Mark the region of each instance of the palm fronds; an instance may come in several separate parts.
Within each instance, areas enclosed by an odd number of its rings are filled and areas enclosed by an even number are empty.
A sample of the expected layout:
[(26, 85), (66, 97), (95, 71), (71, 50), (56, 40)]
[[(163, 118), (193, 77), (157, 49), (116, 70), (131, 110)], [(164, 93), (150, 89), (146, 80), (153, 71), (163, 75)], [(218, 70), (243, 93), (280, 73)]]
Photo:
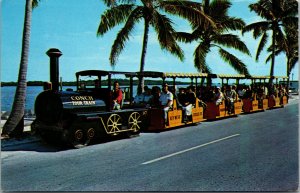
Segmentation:
[(32, 0), (32, 4), (31, 5), (33, 9), (37, 7), (39, 3), (39, 1), (42, 1), (40, 0)]
[(268, 39), (268, 35), (266, 31), (262, 36), (259, 44), (257, 49), (256, 56), (256, 61), (258, 61), (260, 53), (261, 53), (266, 44)]
[(101, 17), (101, 20), (97, 31), (97, 35), (100, 36), (104, 35), (106, 32), (113, 28), (117, 25), (122, 23), (125, 22), (130, 15), (133, 10), (135, 6), (132, 4), (123, 4), (125, 5), (120, 5), (116, 7), (112, 7), (112, 8), (105, 11)]
[(216, 43), (230, 48), (233, 48), (242, 52), (243, 53), (248, 54), (246, 55), (251, 55), (246, 45), (240, 39), (237, 35), (227, 34), (219, 34), (221, 35), (213, 36), (212, 40)]
[(121, 53), (125, 46), (126, 41), (130, 40), (129, 39), (130, 34), (133, 29), (135, 24), (141, 19), (140, 15), (139, 15), (142, 8), (143, 7), (138, 7), (133, 11), (132, 11), (125, 24), (123, 28), (119, 31), (115, 40), (112, 47), (110, 57), (110, 61), (112, 66), (115, 66), (117, 59), (120, 53)]
[(227, 0), (214, 0), (211, 2), (208, 0), (203, 1), (203, 9), (205, 14), (216, 24), (217, 28), (213, 28), (212, 26), (208, 26), (202, 22), (192, 25), (193, 33), (180, 32), (174, 33), (177, 40), (182, 42), (189, 43), (193, 41), (201, 41), (197, 47), (194, 52), (194, 65), (198, 71), (205, 72), (211, 72), (205, 60), (207, 55), (210, 51), (211, 47), (217, 47), (221, 49), (221, 58), (223, 59), (236, 69), (238, 72), (242, 72), (249, 73), (245, 65), (238, 59), (234, 56), (222, 49), (222, 45), (223, 46), (237, 50), (248, 55), (251, 55), (246, 45), (242, 42), (238, 36), (229, 33), (227, 34), (223, 33), (232, 30), (240, 30), (246, 25), (242, 19), (228, 16), (228, 10), (232, 4)]
[(158, 41), (162, 49), (166, 49), (167, 50), (171, 53), (176, 56), (181, 60), (183, 60), (184, 57), (182, 49), (177, 44), (173, 35), (175, 32), (175, 30), (173, 29), (171, 20), (164, 15), (161, 14), (155, 11), (154, 10), (153, 17), (153, 25), (158, 35)]
[(207, 26), (211, 26), (215, 28), (216, 26), (213, 20), (207, 15), (202, 11), (202, 7), (200, 3), (198, 3), (190, 1), (172, 1), (168, 0), (170, 1), (161, 1), (160, 4), (160, 8), (167, 12), (168, 13), (179, 16), (186, 19), (194, 26), (200, 23), (204, 23)]
[(255, 39), (262, 35), (262, 34), (270, 28), (270, 23), (267, 21), (260, 21), (258, 22), (257, 22), (250, 24), (246, 26), (242, 29), (242, 34), (247, 33), (245, 32), (249, 32), (253, 30), (253, 36)]
[(247, 68), (245, 64), (239, 59), (230, 53), (225, 50), (221, 48), (220, 47), (219, 52), (220, 56), (227, 62), (238, 72), (242, 74), (249, 75), (248, 69)]

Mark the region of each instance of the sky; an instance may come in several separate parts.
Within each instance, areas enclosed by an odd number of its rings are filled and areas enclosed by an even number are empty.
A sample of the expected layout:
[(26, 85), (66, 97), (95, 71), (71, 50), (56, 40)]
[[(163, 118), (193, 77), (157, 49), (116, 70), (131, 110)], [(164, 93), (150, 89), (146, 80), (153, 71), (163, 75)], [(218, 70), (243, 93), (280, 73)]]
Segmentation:
[[(139, 71), (143, 32), (143, 21), (136, 25), (133, 33), (124, 50), (120, 55), (117, 63), (114, 68), (110, 66), (109, 59), (111, 47), (115, 39), (117, 32), (121, 29), (122, 25), (116, 27), (101, 37), (97, 37), (96, 33), (99, 25), (101, 16), (107, 8), (101, 0), (42, 0), (37, 8), (33, 9), (31, 28), (30, 46), (27, 81), (49, 81), (49, 58), (45, 53), (51, 48), (58, 48), (63, 54), (60, 58), (60, 75), (64, 81), (74, 81), (76, 71), (95, 69), (100, 70), (133, 71)], [(17, 81), (20, 59), (23, 24), (24, 18), (25, 0), (1, 0), (1, 82)], [(161, 50), (157, 40), (157, 34), (150, 28), (149, 39), (145, 64), (145, 70), (153, 71), (172, 72), (197, 72), (194, 66), (193, 59), (193, 53), (196, 47), (197, 43), (187, 44), (179, 43), (185, 54), (185, 60), (182, 62), (177, 58), (166, 51)], [(266, 51), (261, 54), (259, 61), (255, 61), (255, 55), (259, 40), (254, 40), (251, 33), (247, 33), (242, 36), (238, 33), (247, 46), (252, 56), (248, 56), (242, 53), (233, 50), (232, 53), (239, 57), (247, 66), (251, 75), (269, 75), (270, 69), (270, 63), (265, 64), (265, 60), (267, 56)], [(232, 6), (229, 11), (229, 16), (240, 17), (248, 24), (261, 20), (254, 12), (250, 12), (248, 5), (255, 2), (254, 0), (232, 0)], [(217, 50), (212, 49), (207, 58), (207, 63), (214, 73), (231, 74), (237, 74), (237, 72), (219, 57)], [(286, 60), (284, 55), (276, 56), (274, 75), (281, 76), (286, 76)], [(172, 17), (174, 24), (174, 28), (178, 31), (183, 31), (192, 32), (186, 21), (177, 17)], [(292, 72), (294, 80), (298, 79), (298, 64)]]

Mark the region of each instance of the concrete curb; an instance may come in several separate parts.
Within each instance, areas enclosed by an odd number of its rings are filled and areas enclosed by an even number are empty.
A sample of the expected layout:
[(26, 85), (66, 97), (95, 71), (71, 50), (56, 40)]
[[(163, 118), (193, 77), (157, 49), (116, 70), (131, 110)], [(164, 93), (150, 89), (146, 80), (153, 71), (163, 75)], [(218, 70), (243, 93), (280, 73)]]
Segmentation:
[[(5, 138), (1, 137), (1, 149), (13, 146), (16, 146), (41, 141), (41, 140), (38, 136), (30, 134), (31, 130), (31, 125), (32, 121), (30, 120), (25, 120), (24, 125), (24, 136), (19, 139), (13, 138)], [(1, 126), (0, 128), (2, 133), (3, 124), (4, 125), (6, 121), (7, 120), (1, 120)]]

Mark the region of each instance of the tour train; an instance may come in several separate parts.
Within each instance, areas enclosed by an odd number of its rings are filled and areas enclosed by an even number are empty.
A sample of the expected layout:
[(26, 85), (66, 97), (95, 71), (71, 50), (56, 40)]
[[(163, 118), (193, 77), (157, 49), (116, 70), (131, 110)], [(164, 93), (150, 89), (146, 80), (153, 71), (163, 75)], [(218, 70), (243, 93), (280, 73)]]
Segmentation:
[[(163, 83), (168, 79), (173, 79), (173, 86), (169, 85), (170, 89), (176, 92), (176, 79), (180, 78), (182, 79), (187, 78), (191, 79), (191, 85), (199, 85), (198, 80), (201, 79), (201, 84), (206, 80), (206, 85), (211, 85), (213, 77), (222, 79), (222, 86), (224, 80), (235, 79), (238, 86), (240, 79), (251, 79), (253, 85), (257, 80), (264, 81), (270, 77), (264, 76), (257, 76), (233, 75), (198, 73), (168, 73), (148, 71), (142, 72), (125, 72), (94, 70), (81, 71), (76, 73), (77, 87), (76, 91), (69, 89), (63, 91), (59, 89), (59, 65), (58, 58), (63, 54), (57, 49), (50, 49), (47, 53), (50, 58), (50, 84), (44, 84), (44, 91), (37, 96), (35, 103), (35, 110), (36, 118), (30, 127), (46, 141), (52, 143), (61, 143), (78, 148), (86, 146), (92, 143), (98, 142), (111, 136), (121, 135), (132, 136), (138, 135), (142, 131), (160, 131), (192, 124), (196, 124), (206, 120), (213, 120), (226, 117), (236, 116), (242, 113), (249, 113), (278, 107), (282, 107), (288, 103), (287, 96), (258, 100), (255, 94), (252, 98), (242, 99), (235, 102), (233, 112), (229, 114), (227, 110), (224, 102), (218, 105), (214, 101), (208, 102), (203, 106), (198, 97), (187, 120), (184, 120), (184, 112), (182, 108), (179, 104), (175, 94), (172, 107), (167, 113), (167, 120), (165, 120), (163, 110), (158, 106), (150, 106), (148, 105), (140, 106), (133, 104), (133, 82), (135, 78), (157, 78), (161, 79)], [(129, 81), (130, 86), (123, 90), (123, 96), (120, 109), (114, 110), (112, 106), (112, 81), (114, 76), (122, 76)], [(277, 80), (279, 78), (284, 79), (288, 77), (273, 77)]]

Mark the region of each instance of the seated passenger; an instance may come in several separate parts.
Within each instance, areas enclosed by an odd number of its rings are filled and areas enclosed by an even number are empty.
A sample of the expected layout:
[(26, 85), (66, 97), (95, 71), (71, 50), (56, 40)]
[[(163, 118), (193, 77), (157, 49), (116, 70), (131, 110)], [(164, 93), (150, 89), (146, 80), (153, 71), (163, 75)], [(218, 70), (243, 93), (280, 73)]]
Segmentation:
[(153, 97), (153, 95), (151, 93), (151, 89), (149, 89), (146, 85), (144, 88), (145, 91), (143, 95), (144, 95), (143, 102), (146, 106), (147, 107), (149, 107), (152, 99)]
[(190, 85), (188, 88), (187, 86), (186, 99), (186, 100), (183, 106), (184, 116), (184, 120), (187, 121), (188, 116), (191, 116), (192, 114), (192, 109), (196, 102), (196, 96), (194, 92), (193, 93), (192, 88)]
[(246, 86), (245, 92), (243, 96), (244, 99), (252, 99), (252, 97), (253, 93), (250, 85), (248, 86)]
[(87, 88), (86, 87), (85, 83), (80, 83), (80, 85), (79, 89), (83, 90)]
[(237, 91), (238, 97), (238, 98), (243, 99), (245, 92), (246, 91), (242, 85), (238, 85)]
[(186, 97), (185, 88), (179, 88), (179, 94), (178, 92), (177, 97), (178, 101), (177, 99), (178, 106), (182, 107), (183, 105), (186, 101)]
[(204, 91), (203, 94), (203, 96), (201, 97), (204, 102), (206, 103), (211, 102), (215, 102), (215, 96), (214, 89), (212, 87), (208, 86), (207, 86)]
[(138, 91), (136, 96), (134, 97), (134, 101), (133, 101), (135, 105), (138, 105), (143, 103), (144, 99), (144, 93), (143, 95), (142, 91), (140, 87), (138, 87)]
[(285, 92), (286, 92), (283, 86), (280, 84), (278, 88), (278, 97), (281, 98), (284, 96), (285, 96)]
[(217, 106), (221, 104), (223, 101), (224, 100), (224, 96), (222, 92), (221, 93), (221, 88), (219, 87), (217, 87), (215, 88), (215, 92), (214, 96), (215, 102)]
[(168, 84), (166, 83), (165, 82), (162, 86), (162, 91), (163, 91), (160, 96), (159, 99), (159, 100), (164, 111), (164, 118), (166, 122), (167, 120), (167, 114), (168, 110), (172, 107), (173, 103), (173, 95), (168, 89)]
[(97, 80), (94, 80), (94, 84), (95, 88), (100, 88), (100, 82), (97, 78)]
[(115, 81), (114, 84), (114, 88), (112, 92), (112, 109), (115, 110), (119, 110), (121, 107), (122, 100), (123, 98), (123, 94), (121, 89), (120, 89), (118, 81)]
[(177, 89), (176, 85), (172, 87), (173, 88), (169, 90), (173, 95), (173, 97), (176, 101), (177, 102), (177, 106), (178, 108), (182, 108), (182, 105), (178, 98), (178, 94), (180, 94), (179, 92), (177, 95)]
[(234, 113), (234, 102), (236, 102), (237, 96), (237, 94), (235, 90), (231, 88), (233, 87), (231, 86), (227, 86), (227, 91), (226, 89), (225, 95), (227, 110), (229, 114)]
[(160, 101), (161, 89), (157, 86), (153, 86), (151, 90), (152, 97), (151, 98), (149, 101), (150, 106), (154, 107), (158, 107), (162, 104), (160, 104)]

